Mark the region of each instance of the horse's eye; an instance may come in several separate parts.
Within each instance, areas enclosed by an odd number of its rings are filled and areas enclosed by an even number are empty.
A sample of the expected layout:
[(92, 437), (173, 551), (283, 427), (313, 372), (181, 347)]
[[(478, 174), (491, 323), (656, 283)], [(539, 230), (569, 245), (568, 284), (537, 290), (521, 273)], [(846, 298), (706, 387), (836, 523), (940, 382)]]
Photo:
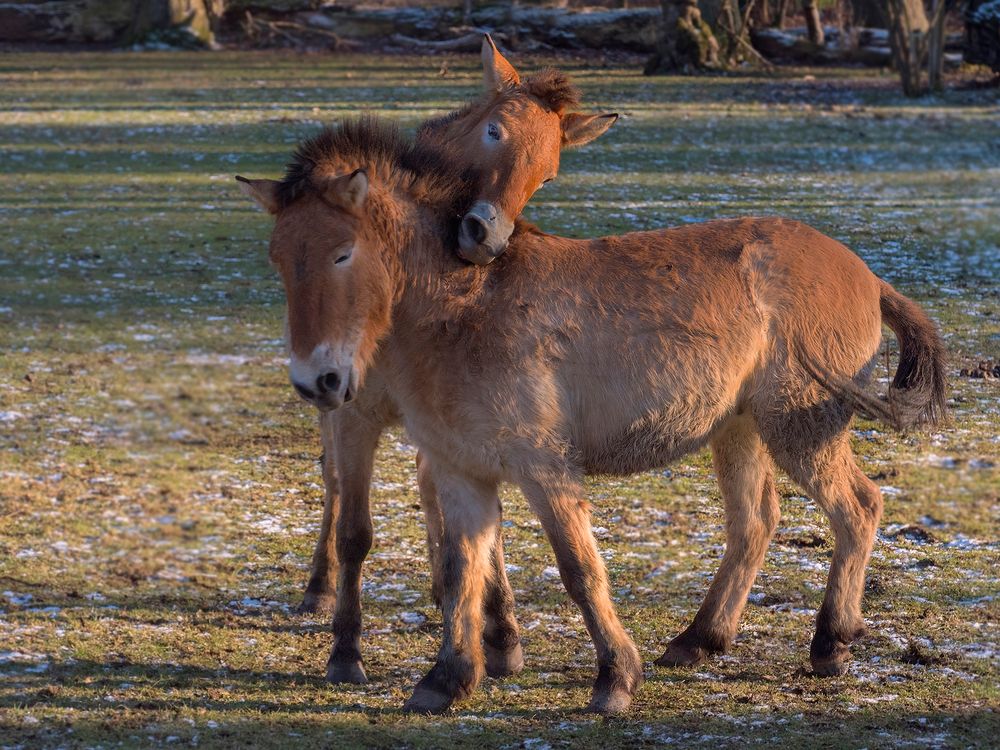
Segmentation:
[(543, 179), (543, 184), (547, 184), (553, 181), (554, 179), (555, 178), (551, 177), (544, 180)]
[(496, 141), (500, 141), (500, 131), (498, 125), (494, 123), (489, 123), (487, 130), (487, 134), (489, 138)]
[(339, 256), (335, 261), (335, 264), (341, 264), (347, 261), (351, 258), (352, 252), (353, 251), (349, 251)]

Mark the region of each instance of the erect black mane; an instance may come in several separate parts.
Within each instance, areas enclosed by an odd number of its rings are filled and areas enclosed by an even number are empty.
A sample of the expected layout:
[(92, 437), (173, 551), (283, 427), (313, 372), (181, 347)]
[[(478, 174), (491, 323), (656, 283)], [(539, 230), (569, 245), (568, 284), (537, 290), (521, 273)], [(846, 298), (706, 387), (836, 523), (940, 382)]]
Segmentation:
[(458, 166), (448, 159), (441, 147), (427, 143), (417, 143), (404, 136), (395, 124), (372, 116), (347, 119), (338, 126), (327, 128), (298, 146), (277, 189), (279, 205), (283, 209), (299, 198), (310, 186), (316, 187), (314, 179), (349, 173), (363, 167), (373, 177), (382, 181), (388, 187), (402, 186), (418, 201), (451, 207), (470, 203), (476, 192), (477, 176), (473, 170)]
[(417, 139), (418, 141), (427, 136), (433, 136), (434, 132), (467, 115), (469, 112), (478, 107), (483, 103), (482, 96), (449, 113), (428, 120), (421, 124), (417, 132)]
[(580, 103), (580, 92), (571, 82), (566, 74), (555, 69), (547, 68), (525, 79), (520, 85), (524, 90), (547, 104), (551, 110), (561, 115), (568, 109), (576, 109)]

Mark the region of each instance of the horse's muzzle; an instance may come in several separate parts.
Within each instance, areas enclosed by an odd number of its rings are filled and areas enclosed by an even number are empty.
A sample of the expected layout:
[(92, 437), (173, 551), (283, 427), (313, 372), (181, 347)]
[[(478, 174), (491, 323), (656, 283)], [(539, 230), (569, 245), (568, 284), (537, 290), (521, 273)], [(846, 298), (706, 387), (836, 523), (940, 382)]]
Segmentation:
[(506, 250), (507, 244), (514, 227), (513, 222), (491, 204), (485, 201), (477, 201), (463, 218), (459, 228), (458, 239), (459, 244), (458, 255), (469, 262), (479, 265), (489, 264)]
[(331, 411), (351, 401), (354, 397), (356, 388), (353, 377), (352, 368), (329, 369), (318, 375), (314, 383), (306, 385), (293, 380), (292, 384), (297, 393), (305, 400), (315, 406), (322, 411)]

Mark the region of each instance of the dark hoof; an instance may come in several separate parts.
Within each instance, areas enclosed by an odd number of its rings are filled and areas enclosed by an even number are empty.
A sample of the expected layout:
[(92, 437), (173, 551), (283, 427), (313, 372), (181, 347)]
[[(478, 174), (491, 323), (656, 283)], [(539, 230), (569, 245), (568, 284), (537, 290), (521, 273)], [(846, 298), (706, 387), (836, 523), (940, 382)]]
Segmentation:
[(693, 667), (701, 665), (715, 653), (720, 653), (725, 651), (728, 645), (727, 639), (718, 638), (711, 634), (700, 632), (692, 625), (676, 637), (670, 641), (664, 653), (654, 663), (659, 666), (672, 667)]
[(360, 661), (330, 661), (327, 666), (327, 681), (333, 684), (366, 684), (368, 679)]
[(810, 648), (810, 660), (813, 671), (817, 676), (836, 676), (844, 674), (851, 657), (849, 644), (855, 641), (866, 633), (866, 627), (862, 624), (846, 633), (843, 639), (833, 635), (826, 629), (819, 629), (814, 636)]
[(511, 648), (506, 650), (495, 649), (488, 644), (484, 644), (486, 667), (486, 674), (492, 678), (502, 678), (519, 673), (524, 667), (522, 646), (518, 643)]
[(449, 662), (438, 661), (416, 686), (412, 695), (403, 706), (403, 712), (426, 714), (439, 714), (448, 710), (455, 701), (468, 696), (479, 682), (479, 676), (471, 663), (464, 659), (459, 658)]
[(696, 667), (706, 662), (710, 655), (706, 649), (697, 646), (689, 647), (676, 643), (676, 639), (668, 645), (664, 653), (654, 662), (657, 666), (668, 667)]
[(594, 713), (608, 716), (622, 714), (628, 710), (632, 701), (632, 693), (624, 687), (619, 687), (607, 691), (603, 691), (599, 694), (595, 694), (585, 710), (589, 713)]
[(586, 709), (587, 712), (605, 715), (616, 715), (627, 711), (631, 704), (633, 696), (639, 687), (644, 681), (644, 676), (636, 653), (635, 665), (630, 668), (617, 668), (606, 665), (600, 667), (598, 677), (595, 683), (591, 700)]
[(440, 692), (431, 687), (421, 683), (417, 685), (412, 696), (406, 701), (402, 709), (404, 712), (422, 714), (441, 714), (448, 710), (454, 701), (454, 697), (446, 693)]
[(300, 604), (295, 611), (300, 614), (333, 614), (336, 603), (336, 596), (334, 592), (314, 592), (306, 591)]
[(828, 655), (819, 656), (815, 655), (811, 655), (811, 664), (814, 674), (818, 676), (839, 676), (844, 674), (847, 670), (847, 666), (851, 656), (850, 648), (843, 644), (837, 643)]

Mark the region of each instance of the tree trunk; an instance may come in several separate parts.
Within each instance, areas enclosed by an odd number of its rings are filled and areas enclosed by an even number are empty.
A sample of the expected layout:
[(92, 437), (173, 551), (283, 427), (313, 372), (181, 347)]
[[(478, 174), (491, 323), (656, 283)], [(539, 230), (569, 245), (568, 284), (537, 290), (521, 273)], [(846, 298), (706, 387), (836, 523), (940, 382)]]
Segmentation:
[(802, 0), (802, 8), (806, 21), (809, 41), (818, 46), (824, 46), (825, 38), (818, 7), (817, 0)]
[(777, 0), (775, 17), (774, 22), (774, 28), (783, 29), (788, 11), (788, 6), (791, 0)]
[(908, 96), (919, 96), (925, 92), (923, 81), (923, 70), (927, 56), (929, 23), (921, 0), (886, 0), (886, 11), (889, 22), (890, 39), (893, 52), (894, 63), (899, 71), (904, 94)]
[(965, 10), (965, 58), (967, 62), (987, 65), (996, 73), (1000, 74), (1000, 8), (990, 0), (969, 0)]
[(723, 0), (713, 27), (721, 48), (720, 59), (724, 67), (734, 67), (746, 59), (747, 53), (754, 53), (750, 38), (751, 16), (758, 3), (766, 0), (744, 0), (742, 11), (738, 0)]
[(662, 0), (662, 17), (661, 40), (656, 51), (647, 63), (644, 71), (647, 75), (662, 72), (688, 72), (719, 67), (719, 46), (708, 24), (703, 20), (696, 0)]
[(716, 28), (719, 15), (724, 12), (725, 7), (729, 0), (697, 0), (697, 4), (703, 21), (713, 29)]
[(772, 22), (772, 5), (771, 0), (758, 0), (753, 9), (751, 17), (752, 21), (753, 28), (764, 28), (770, 26)]
[(929, 86), (932, 91), (940, 91), (944, 88), (942, 79), (944, 55), (944, 25), (946, 0), (933, 0), (932, 11), (928, 42), (928, 68)]
[(133, 13), (131, 35), (133, 41), (139, 41), (151, 32), (171, 32), (174, 36), (173, 42), (189, 41), (193, 45), (213, 45), (214, 39), (210, 22), (211, 11), (216, 9), (216, 4), (211, 0), (156, 0), (152, 2), (141, 0), (133, 0)]
[(877, 2), (874, 0), (850, 0), (853, 13), (853, 25), (868, 28), (884, 28), (886, 22), (884, 12), (882, 7), (883, 3)]

